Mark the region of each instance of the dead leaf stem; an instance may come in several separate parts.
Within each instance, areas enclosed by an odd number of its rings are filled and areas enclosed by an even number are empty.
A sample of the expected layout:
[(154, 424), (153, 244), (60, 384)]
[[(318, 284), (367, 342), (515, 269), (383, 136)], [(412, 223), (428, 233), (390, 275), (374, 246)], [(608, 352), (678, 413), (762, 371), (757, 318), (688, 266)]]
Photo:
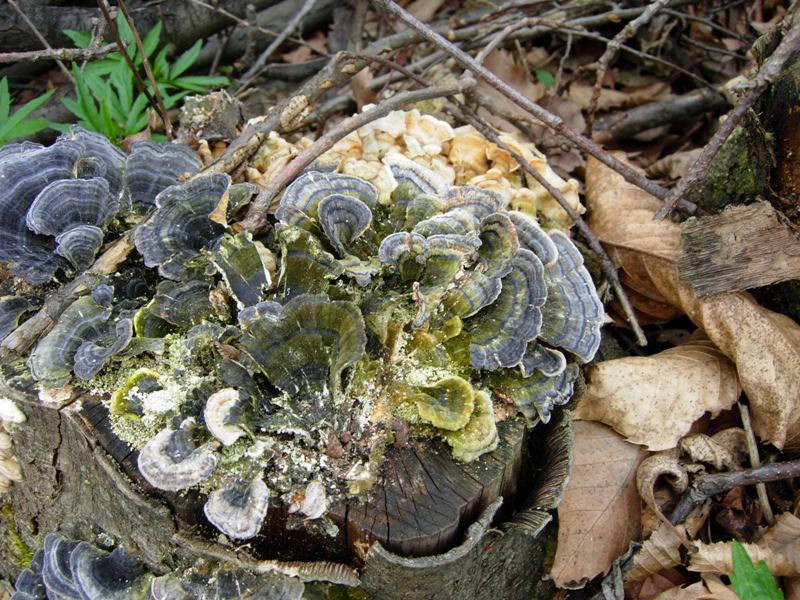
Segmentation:
[[(703, 179), (716, 155), (758, 98), (780, 74), (786, 61), (800, 46), (800, 19), (795, 18), (778, 46), (750, 83), (751, 87), (729, 114), (703, 150), (687, 174), (676, 185), (663, 200), (665, 204), (656, 212), (655, 220), (664, 219), (678, 204), (693, 187)], [(785, 24), (791, 17), (788, 17), (784, 20)]]
[[(751, 466), (756, 468), (761, 466), (756, 439), (753, 431), (748, 407), (740, 402), (738, 404), (739, 411), (741, 416), (747, 449)], [(761, 506), (765, 521), (771, 526), (774, 522), (774, 515), (768, 498), (765, 484), (763, 482), (755, 483), (757, 492), (758, 499)]]

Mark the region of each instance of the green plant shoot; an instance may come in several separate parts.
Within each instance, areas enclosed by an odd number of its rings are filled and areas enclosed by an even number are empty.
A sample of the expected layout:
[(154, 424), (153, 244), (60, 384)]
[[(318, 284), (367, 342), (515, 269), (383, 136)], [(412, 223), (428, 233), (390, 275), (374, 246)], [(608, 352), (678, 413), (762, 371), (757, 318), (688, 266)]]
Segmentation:
[(745, 548), (737, 541), (732, 542), (732, 554), (733, 570), (729, 576), (734, 590), (741, 600), (783, 600), (784, 597), (768, 567), (763, 560), (754, 566)]

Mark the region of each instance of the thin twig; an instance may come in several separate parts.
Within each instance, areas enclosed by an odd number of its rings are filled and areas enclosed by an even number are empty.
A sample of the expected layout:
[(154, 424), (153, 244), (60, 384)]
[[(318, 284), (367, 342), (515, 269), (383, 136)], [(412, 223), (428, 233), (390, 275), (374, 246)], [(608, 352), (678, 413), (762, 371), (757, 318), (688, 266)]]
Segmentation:
[(283, 168), (258, 195), (252, 203), (245, 218), (241, 223), (242, 227), (250, 231), (262, 231), (267, 225), (266, 213), (272, 208), (274, 201), (287, 184), (293, 180), (304, 169), (341, 139), (363, 126), (387, 115), (391, 112), (417, 102), (462, 93), (476, 85), (475, 79), (461, 79), (457, 84), (429, 87), (424, 89), (399, 93), (376, 106), (342, 121), (330, 131), (319, 138), (310, 146), (305, 149)]
[(611, 63), (617, 56), (623, 43), (635, 36), (640, 28), (645, 25), (654, 17), (656, 13), (667, 5), (670, 0), (659, 0), (651, 3), (643, 13), (625, 25), (608, 44), (604, 52), (595, 64), (596, 76), (586, 120), (586, 131), (590, 136), (592, 130), (603, 81)]
[(800, 460), (772, 463), (755, 468), (731, 472), (708, 474), (698, 476), (684, 495), (670, 515), (670, 522), (678, 523), (684, 520), (693, 507), (711, 497), (736, 487), (789, 479), (800, 477)]
[[(405, 67), (393, 61), (378, 55), (370, 55), (354, 52), (345, 52), (345, 55), (351, 58), (360, 59), (381, 64), (390, 68), (404, 75), (408, 78), (421, 85), (426, 87), (430, 84), (426, 80)], [(373, 89), (371, 85), (369, 89)]]
[(664, 200), (664, 204), (655, 215), (654, 220), (664, 219), (697, 183), (701, 181), (707, 172), (714, 158), (754, 103), (774, 80), (779, 76), (787, 59), (800, 47), (800, 19), (795, 19), (772, 55), (760, 69), (752, 82), (752, 86), (730, 113), (703, 150), (688, 172), (669, 193)]
[(269, 45), (259, 56), (253, 65), (246, 71), (242, 77), (242, 84), (237, 94), (246, 89), (259, 74), (269, 58), (286, 40), (299, 25), (303, 19), (314, 6), (317, 0), (306, 0), (300, 9), (291, 19), (283, 30)]
[[(214, 6), (200, 0), (189, 0), (194, 4), (208, 9), (224, 16), (230, 19), (245, 29), (254, 29), (273, 38), (277, 37), (279, 33), (273, 30), (258, 25), (240, 17), (226, 10), (221, 6)], [(296, 37), (288, 37), (289, 41), (308, 47), (314, 53), (323, 56), (328, 56), (327, 54), (314, 47), (303, 39)]]
[[(751, 467), (756, 468), (761, 466), (756, 439), (753, 431), (748, 407), (740, 402), (737, 402), (745, 434), (745, 438)], [(772, 525), (774, 522), (774, 515), (767, 494), (766, 485), (762, 482), (758, 482), (756, 486), (757, 495), (761, 506), (764, 518), (767, 524)]]
[[(52, 51), (53, 49), (46, 39), (31, 20), (28, 17), (20, 8), (15, 0), (8, 0), (10, 4), (46, 49)], [(60, 59), (56, 59), (56, 61), (64, 75), (65, 74), (69, 81), (75, 84), (75, 80), (71, 73)]]
[(582, 218), (569, 203), (559, 189), (554, 186), (542, 175), (521, 155), (509, 145), (503, 142), (495, 131), (480, 119), (476, 113), (468, 108), (462, 106), (462, 117), (493, 143), (510, 154), (523, 169), (541, 185), (545, 188), (550, 195), (555, 199), (576, 225), (582, 236), (599, 259), (604, 273), (614, 290), (621, 304), (639, 345), (643, 346), (647, 345), (647, 339), (637, 320), (633, 309), (619, 279), (616, 267), (597, 238)]
[(373, 0), (374, 4), (397, 17), (412, 29), (416, 31), (425, 39), (445, 51), (464, 67), (489, 84), (511, 100), (532, 114), (549, 128), (567, 139), (572, 143), (621, 175), (624, 179), (660, 199), (666, 199), (670, 192), (643, 176), (634, 169), (615, 158), (594, 142), (568, 126), (561, 118), (540, 106), (503, 81), (490, 71), (480, 65), (471, 57), (399, 6), (392, 0)]
[(128, 9), (124, 0), (116, 0), (131, 31), (140, 54), (146, 75), (152, 87), (154, 96), (156, 101), (156, 107), (164, 124), (166, 137), (170, 140), (174, 139), (171, 122), (168, 115), (153, 74), (141, 40), (139, 34), (129, 13)]
[(103, 58), (116, 49), (116, 44), (112, 43), (99, 48), (51, 48), (39, 50), (20, 52), (0, 53), (0, 63), (33, 62), (41, 60), (82, 61)]
[(138, 90), (146, 96), (151, 107), (158, 110), (158, 106), (153, 96), (148, 89), (131, 58), (128, 54), (126, 47), (121, 38), (111, 15), (107, 0), (97, 0), (98, 5), (110, 30), (116, 44), (122, 56), (132, 73)]

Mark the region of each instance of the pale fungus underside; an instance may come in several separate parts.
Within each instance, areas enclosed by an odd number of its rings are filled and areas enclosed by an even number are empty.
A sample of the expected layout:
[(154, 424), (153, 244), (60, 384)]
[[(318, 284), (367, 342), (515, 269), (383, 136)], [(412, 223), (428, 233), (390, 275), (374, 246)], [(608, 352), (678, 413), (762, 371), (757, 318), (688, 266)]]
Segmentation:
[[(335, 535), (336, 527), (324, 517), (330, 506), (344, 498), (369, 495), (387, 450), (400, 435), (445, 441), (456, 460), (471, 463), (499, 446), (498, 424), (515, 408), (532, 424), (549, 421), (553, 408), (569, 401), (580, 363), (590, 361), (599, 346), (603, 309), (579, 251), (562, 231), (546, 231), (499, 192), (478, 187), (452, 185), (432, 169), (395, 153), (383, 157), (380, 188), (348, 168), (348, 174), (308, 170), (292, 182), (283, 193), (271, 230), (257, 239), (230, 226), (255, 189), (249, 184), (233, 185), (227, 175), (198, 176), (178, 184), (201, 166), (186, 147), (138, 142), (127, 156), (101, 138), (76, 128), (48, 149), (24, 143), (0, 156), (0, 255), (14, 274), (37, 286), (87, 269), (102, 245), (129, 229), (137, 252), (113, 275), (68, 307), (27, 358), (30, 372), (43, 387), (64, 386), (74, 377), (107, 398), (116, 435), (138, 449), (138, 472), (153, 488), (174, 492), (194, 488), (207, 495), (204, 512), (209, 522), (231, 539), (247, 539), (259, 534), (269, 506), (286, 506), (289, 517)], [(33, 305), (27, 299), (0, 299), (0, 322), (7, 333)]]

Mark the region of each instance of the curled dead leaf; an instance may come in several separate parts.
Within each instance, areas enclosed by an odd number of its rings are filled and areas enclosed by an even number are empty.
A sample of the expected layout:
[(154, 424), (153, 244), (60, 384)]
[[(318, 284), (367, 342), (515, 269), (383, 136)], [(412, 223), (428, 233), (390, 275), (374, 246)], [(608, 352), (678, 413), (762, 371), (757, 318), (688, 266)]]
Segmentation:
[[(773, 575), (792, 577), (800, 576), (800, 519), (787, 511), (777, 516), (775, 522), (756, 544), (742, 544), (755, 565), (763, 559)], [(732, 570), (732, 553), (730, 541), (708, 544), (698, 543), (698, 550), (691, 557), (688, 569), (695, 572), (726, 574)]]
[(574, 413), (574, 418), (602, 422), (612, 427), (633, 443), (642, 444), (654, 451), (676, 447), (680, 438), (688, 432), (692, 424), (706, 412), (716, 414), (733, 406), (741, 392), (733, 364), (707, 340), (692, 340), (649, 357), (627, 357), (599, 363), (589, 368), (587, 390)]
[[(669, 84), (662, 82), (654, 82), (644, 86), (628, 88), (623, 91), (605, 88), (601, 88), (600, 94), (597, 105), (597, 110), (604, 111), (615, 109), (625, 109), (668, 98), (671, 94)], [(577, 103), (584, 110), (590, 108), (593, 86), (580, 82), (576, 82), (570, 85), (567, 97)]]
[(656, 300), (676, 307), (676, 315), (684, 312), (735, 365), (741, 385), (748, 397), (753, 416), (753, 427), (758, 436), (779, 448), (800, 449), (800, 396), (796, 392), (796, 383), (800, 378), (800, 326), (789, 318), (761, 307), (749, 294), (742, 292), (721, 294), (700, 300), (689, 287), (678, 280), (676, 264), (679, 248), (680, 227), (668, 221), (653, 222), (653, 215), (661, 204), (658, 200), (627, 182), (609, 168), (590, 158), (587, 164), (586, 188), (588, 205), (591, 210), (589, 225), (604, 244), (615, 262), (622, 268), (624, 285), (638, 290), (651, 301)]
[(677, 452), (659, 452), (644, 459), (637, 470), (637, 488), (642, 499), (649, 508), (656, 512), (660, 512), (660, 507), (656, 501), (655, 494), (655, 488), (659, 479), (663, 477), (676, 493), (683, 493), (688, 487), (688, 474), (677, 458)]
[[(696, 434), (687, 436), (680, 441), (681, 452), (689, 457), (691, 461), (704, 463), (712, 466), (717, 470), (736, 470), (741, 468), (742, 464), (741, 458), (746, 455), (746, 444), (743, 430), (739, 428), (731, 428), (723, 431), (730, 432), (719, 439), (705, 434)], [(738, 442), (736, 447), (731, 447), (734, 441)], [(741, 446), (737, 445), (740, 441)]]
[(633, 537), (639, 521), (640, 505), (635, 483), (636, 470), (645, 453), (639, 447), (628, 443), (612, 430), (601, 424), (577, 421), (574, 425), (575, 438), (573, 471), (558, 510), (559, 524), (558, 545), (551, 573), (556, 585), (562, 587), (591, 578), (608, 570), (615, 558), (625, 551)]

